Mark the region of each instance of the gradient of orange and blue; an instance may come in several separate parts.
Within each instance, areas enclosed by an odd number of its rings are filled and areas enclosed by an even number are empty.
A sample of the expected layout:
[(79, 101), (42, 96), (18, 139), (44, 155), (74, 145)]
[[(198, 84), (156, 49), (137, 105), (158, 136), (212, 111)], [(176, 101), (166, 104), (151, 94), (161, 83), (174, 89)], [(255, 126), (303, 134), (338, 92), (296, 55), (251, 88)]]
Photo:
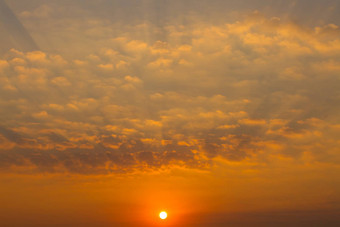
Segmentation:
[[(148, 227), (291, 226), (340, 226), (340, 0), (184, 0), (0, 0), (0, 227), (7, 227), (121, 227)], [(168, 217), (162, 221), (159, 216), (162, 211), (168, 212)]]

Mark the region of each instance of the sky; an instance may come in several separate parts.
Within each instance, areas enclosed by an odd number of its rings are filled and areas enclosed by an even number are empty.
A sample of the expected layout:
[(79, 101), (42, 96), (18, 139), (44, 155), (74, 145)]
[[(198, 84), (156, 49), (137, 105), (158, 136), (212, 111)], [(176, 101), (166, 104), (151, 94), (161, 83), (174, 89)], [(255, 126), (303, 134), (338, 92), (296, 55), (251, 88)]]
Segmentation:
[[(131, 226), (193, 226), (338, 226), (340, 222), (340, 152), (340, 0), (293, 0), (203, 0), (199, 1), (159, 0), (29, 0), (0, 0), (0, 222), (3, 227), (78, 226), (86, 227)], [(167, 220), (160, 220), (158, 214), (162, 211), (168, 211)]]

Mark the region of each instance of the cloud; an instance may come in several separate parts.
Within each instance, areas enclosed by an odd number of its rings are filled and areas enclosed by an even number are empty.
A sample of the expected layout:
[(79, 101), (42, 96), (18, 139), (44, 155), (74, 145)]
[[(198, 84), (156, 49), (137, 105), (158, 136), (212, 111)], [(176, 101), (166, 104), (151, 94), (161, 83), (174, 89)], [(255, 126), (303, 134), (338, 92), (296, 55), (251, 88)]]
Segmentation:
[[(189, 168), (206, 169), (214, 165), (214, 160), (221, 158), (233, 162), (248, 160), (265, 164), (271, 156), (276, 155), (289, 157), (300, 160), (306, 153), (313, 157), (307, 162), (320, 162), (329, 163), (339, 159), (336, 152), (339, 143), (338, 111), (339, 94), (337, 88), (339, 71), (338, 63), (340, 40), (335, 31), (339, 28), (333, 25), (314, 29), (268, 17), (256, 12), (242, 20), (226, 24), (198, 21), (189, 25), (175, 26), (170, 25), (164, 28), (168, 40), (148, 40), (140, 34), (145, 30), (158, 32), (158, 26), (150, 23), (131, 25), (118, 29), (122, 25), (101, 21), (94, 22), (75, 20), (61, 35), (68, 33), (81, 42), (76, 42), (70, 56), (63, 48), (58, 54), (47, 51), (22, 52), (12, 49), (0, 61), (0, 115), (2, 124), (0, 130), (0, 161), (1, 170), (25, 167), (34, 172), (69, 172), (86, 174), (121, 173), (139, 170), (156, 170), (178, 166)], [(83, 30), (89, 35), (85, 38), (80, 35)], [(84, 49), (77, 53), (78, 48)]]

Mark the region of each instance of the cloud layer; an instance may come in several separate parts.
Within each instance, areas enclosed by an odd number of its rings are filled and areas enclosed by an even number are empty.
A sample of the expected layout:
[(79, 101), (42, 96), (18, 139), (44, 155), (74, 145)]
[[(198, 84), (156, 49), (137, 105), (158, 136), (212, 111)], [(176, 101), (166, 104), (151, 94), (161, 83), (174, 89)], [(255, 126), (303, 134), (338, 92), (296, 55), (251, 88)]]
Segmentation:
[[(190, 168), (207, 169), (214, 165), (214, 160), (221, 158), (233, 162), (251, 161), (256, 165), (265, 165), (271, 156), (291, 158), (304, 162), (338, 163), (339, 134), (340, 128), (339, 121), (340, 29), (333, 24), (311, 28), (288, 22), (282, 22), (278, 17), (270, 18), (255, 12), (241, 20), (224, 24), (199, 21), (185, 25), (169, 24), (162, 29), (156, 24), (146, 22), (124, 26), (106, 21), (74, 21), (65, 32), (75, 44), (75, 50), (71, 57), (65, 50), (61, 54), (39, 51), (24, 53), (13, 49), (0, 59), (0, 167), (2, 171), (67, 172), (90, 174), (121, 173), (139, 170), (155, 170), (179, 166)], [(157, 39), (146, 39), (145, 31), (159, 35)], [(49, 15), (50, 11), (34, 11), (36, 17)], [(22, 17), (34, 17), (33, 13), (25, 12)], [(64, 44), (68, 49), (73, 45)], [(77, 31), (87, 35), (82, 37)], [(56, 42), (60, 47), (63, 42)]]

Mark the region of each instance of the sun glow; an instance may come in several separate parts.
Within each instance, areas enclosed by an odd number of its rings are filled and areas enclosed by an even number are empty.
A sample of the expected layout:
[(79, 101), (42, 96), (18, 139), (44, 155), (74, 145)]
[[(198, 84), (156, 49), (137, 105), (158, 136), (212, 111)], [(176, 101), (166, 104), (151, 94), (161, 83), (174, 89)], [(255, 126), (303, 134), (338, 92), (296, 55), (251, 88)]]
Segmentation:
[(159, 217), (163, 220), (165, 220), (167, 217), (167, 212), (163, 211), (159, 214)]

